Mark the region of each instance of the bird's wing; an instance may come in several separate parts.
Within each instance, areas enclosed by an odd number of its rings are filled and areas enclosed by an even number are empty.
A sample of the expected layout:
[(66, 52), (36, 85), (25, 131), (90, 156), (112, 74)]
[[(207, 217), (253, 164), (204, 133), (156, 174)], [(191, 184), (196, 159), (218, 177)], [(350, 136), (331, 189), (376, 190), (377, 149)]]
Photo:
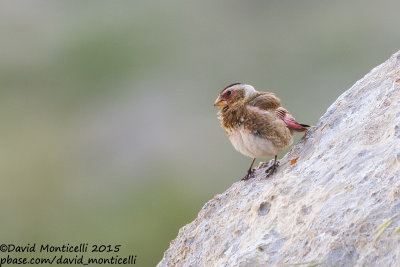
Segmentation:
[(282, 107), (280, 107), (276, 109), (276, 115), (285, 122), (288, 127), (296, 131), (302, 132), (306, 132), (308, 130), (305, 128), (310, 126), (304, 124), (300, 124), (296, 122), (294, 117), (285, 109)]
[(284, 122), (287, 126), (289, 128), (296, 131), (303, 132), (307, 131), (306, 127), (310, 127), (308, 125), (302, 124), (297, 123), (294, 118), (286, 109), (281, 106), (280, 99), (270, 92), (258, 92), (256, 96), (248, 102), (249, 105), (259, 109), (257, 110), (271, 111), (275, 111), (275, 115)]
[(247, 103), (251, 106), (252, 106), (265, 110), (275, 109), (281, 106), (280, 101), (280, 99), (270, 92), (259, 92)]

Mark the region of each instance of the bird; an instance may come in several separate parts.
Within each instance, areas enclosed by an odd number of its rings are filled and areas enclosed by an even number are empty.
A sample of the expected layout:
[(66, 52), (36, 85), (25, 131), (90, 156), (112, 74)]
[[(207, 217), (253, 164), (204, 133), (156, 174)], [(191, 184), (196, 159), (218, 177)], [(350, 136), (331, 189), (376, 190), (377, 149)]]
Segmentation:
[(266, 171), (267, 177), (273, 174), (276, 170), (279, 164), (276, 156), (293, 142), (293, 136), (295, 132), (306, 132), (309, 125), (297, 123), (295, 119), (286, 109), (282, 107), (280, 100), (274, 93), (257, 91), (254, 87), (248, 84), (238, 83), (233, 83), (224, 88), (220, 93), (214, 103), (214, 107), (221, 107), (218, 112), (218, 118), (228, 137), (235, 149), (244, 155), (251, 157), (253, 159), (247, 173), (242, 180), (248, 180), (254, 171), (252, 167), (256, 158), (269, 158), (274, 157), (273, 163)]

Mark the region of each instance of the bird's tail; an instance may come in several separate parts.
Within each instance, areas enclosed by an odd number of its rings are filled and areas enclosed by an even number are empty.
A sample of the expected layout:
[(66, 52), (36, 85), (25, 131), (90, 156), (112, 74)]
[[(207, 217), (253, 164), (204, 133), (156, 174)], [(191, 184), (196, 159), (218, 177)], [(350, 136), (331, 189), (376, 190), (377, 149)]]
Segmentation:
[(308, 127), (310, 127), (310, 126), (305, 124), (301, 124), (297, 123), (295, 119), (287, 110), (282, 107), (280, 107), (276, 109), (276, 115), (280, 118), (286, 123), (287, 127), (291, 129), (292, 130), (299, 132), (306, 132)]
[(302, 127), (300, 128), (291, 128), (294, 130), (300, 132), (307, 132), (308, 129), (307, 128), (311, 127), (310, 125), (302, 124), (299, 123), (298, 125)]

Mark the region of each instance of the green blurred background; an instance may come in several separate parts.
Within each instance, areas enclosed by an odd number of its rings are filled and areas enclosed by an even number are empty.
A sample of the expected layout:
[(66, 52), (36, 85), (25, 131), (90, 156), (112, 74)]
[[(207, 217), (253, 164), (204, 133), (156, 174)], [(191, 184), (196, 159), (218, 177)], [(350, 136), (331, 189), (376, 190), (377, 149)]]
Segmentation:
[(180, 228), (194, 219), (204, 203), (214, 195), (222, 192), (244, 175), (250, 160), (234, 150), (216, 119), (217, 109), (212, 105), (220, 90), (228, 84), (239, 81), (252, 84), (259, 90), (274, 91), (300, 123), (314, 124), (336, 98), (370, 70), (400, 48), (400, 1), (232, 1), (51, 1), (44, 1), (1, 1), (0, 6), (0, 117), (0, 170), (1, 184), (0, 191), (1, 241), (22, 244), (37, 242), (59, 244), (80, 242), (122, 244), (122, 254), (137, 254), (137, 266), (155, 266)]

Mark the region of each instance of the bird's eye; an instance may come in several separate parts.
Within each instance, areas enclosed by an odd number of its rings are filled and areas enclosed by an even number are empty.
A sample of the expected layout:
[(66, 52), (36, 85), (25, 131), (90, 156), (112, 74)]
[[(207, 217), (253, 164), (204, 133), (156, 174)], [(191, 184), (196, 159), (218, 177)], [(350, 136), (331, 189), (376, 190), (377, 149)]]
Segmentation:
[(231, 95), (232, 92), (231, 91), (227, 91), (226, 94), (227, 96)]

